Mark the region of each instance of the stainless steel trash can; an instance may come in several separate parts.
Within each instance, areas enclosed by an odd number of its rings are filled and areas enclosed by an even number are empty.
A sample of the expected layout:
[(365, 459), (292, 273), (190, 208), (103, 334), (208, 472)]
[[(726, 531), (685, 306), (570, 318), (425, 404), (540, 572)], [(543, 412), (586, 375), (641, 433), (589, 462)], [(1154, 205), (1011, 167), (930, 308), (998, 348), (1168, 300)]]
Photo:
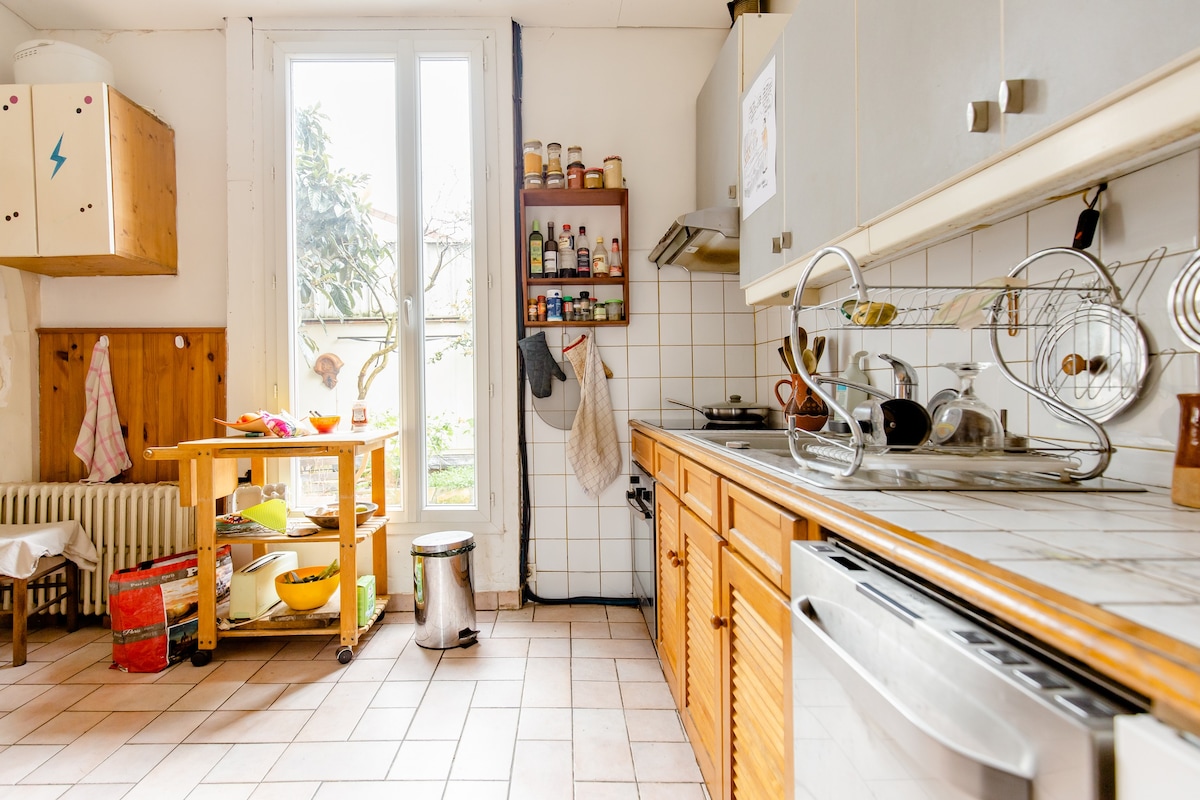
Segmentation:
[(470, 563), (475, 544), (473, 533), (465, 531), (442, 531), (417, 537), (412, 544), (416, 628), (415, 641), (421, 647), (432, 649), (446, 649), (471, 646), (476, 643), (477, 632)]

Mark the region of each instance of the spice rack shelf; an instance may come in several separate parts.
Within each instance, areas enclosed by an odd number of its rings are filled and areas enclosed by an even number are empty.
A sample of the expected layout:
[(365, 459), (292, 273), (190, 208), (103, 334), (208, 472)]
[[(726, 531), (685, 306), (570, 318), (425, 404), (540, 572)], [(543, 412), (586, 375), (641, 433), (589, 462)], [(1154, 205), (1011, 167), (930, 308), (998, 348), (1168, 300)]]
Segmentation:
[[(527, 306), (530, 297), (545, 293), (535, 290), (541, 287), (551, 288), (570, 286), (619, 288), (621, 295), (609, 294), (600, 299), (620, 299), (626, 309), (622, 320), (567, 320), (561, 321), (531, 320), (523, 313), (525, 327), (584, 327), (627, 326), (629, 317), (628, 262), (624, 263), (625, 275), (619, 278), (576, 277), (572, 278), (534, 278), (530, 276), (528, 239), (534, 218), (540, 222), (555, 218), (548, 215), (539, 217), (531, 209), (545, 209), (549, 210), (596, 207), (615, 207), (619, 214), (619, 237), (623, 257), (627, 256), (629, 238), (628, 205), (628, 189), (547, 189), (524, 189), (520, 191), (520, 221), (524, 241), (520, 265), (523, 306)], [(606, 243), (614, 237), (607, 233), (604, 237)], [(559, 220), (572, 221), (558, 213)]]

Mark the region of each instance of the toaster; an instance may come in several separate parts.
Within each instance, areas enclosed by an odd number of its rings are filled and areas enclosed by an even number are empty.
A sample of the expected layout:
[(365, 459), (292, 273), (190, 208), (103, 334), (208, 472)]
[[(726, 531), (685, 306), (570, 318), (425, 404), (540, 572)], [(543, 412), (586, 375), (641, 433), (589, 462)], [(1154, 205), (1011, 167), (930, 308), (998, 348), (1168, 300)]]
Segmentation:
[(229, 615), (231, 619), (254, 619), (264, 614), (280, 601), (275, 588), (275, 577), (298, 567), (297, 552), (280, 550), (268, 553), (256, 559), (233, 573), (230, 594)]

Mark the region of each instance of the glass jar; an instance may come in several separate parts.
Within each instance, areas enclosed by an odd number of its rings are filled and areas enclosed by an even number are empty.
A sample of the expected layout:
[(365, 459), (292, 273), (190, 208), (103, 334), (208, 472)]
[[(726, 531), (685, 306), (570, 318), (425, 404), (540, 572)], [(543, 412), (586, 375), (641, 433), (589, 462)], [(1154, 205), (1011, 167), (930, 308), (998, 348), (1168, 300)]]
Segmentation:
[(623, 188), (622, 160), (620, 156), (616, 155), (610, 155), (605, 158), (603, 172), (603, 182), (604, 188), (611, 189), (619, 189)]
[(566, 321), (573, 321), (575, 318), (574, 313), (574, 298), (571, 296), (563, 296), (563, 319)]
[(530, 297), (529, 299), (527, 311), (527, 321), (538, 321), (538, 302), (536, 297)]
[(524, 176), (524, 189), (540, 189), (544, 187), (543, 179), (540, 172), (536, 174), (528, 174)]
[(567, 170), (567, 188), (574, 189), (580, 189), (585, 188), (584, 182), (585, 176), (585, 167), (580, 163), (573, 163), (568, 165)]
[(546, 176), (545, 181), (545, 188), (550, 189), (559, 189), (566, 188), (566, 180), (564, 174), (560, 171), (549, 171)]
[(523, 144), (524, 160), (524, 174), (527, 180), (529, 176), (534, 175), (541, 176), (542, 170), (542, 144), (540, 140), (528, 140)]
[(605, 321), (608, 319), (607, 308), (607, 302), (603, 301), (597, 301), (593, 307), (593, 321)]
[(583, 165), (582, 156), (582, 149), (580, 145), (568, 146), (568, 166), (575, 164)]
[(561, 156), (562, 147), (560, 143), (552, 142), (546, 145), (547, 159), (547, 170), (551, 173), (557, 172), (561, 173), (563, 172)]
[(598, 168), (589, 168), (585, 170), (584, 183), (584, 187), (590, 189), (599, 189), (604, 187), (604, 173), (602, 169)]
[(584, 290), (580, 292), (579, 296), (575, 303), (575, 309), (578, 315), (577, 320), (584, 321), (592, 319), (592, 303), (589, 291)]
[(609, 320), (624, 320), (624, 301), (621, 299), (613, 299), (608, 301), (607, 306), (607, 315)]

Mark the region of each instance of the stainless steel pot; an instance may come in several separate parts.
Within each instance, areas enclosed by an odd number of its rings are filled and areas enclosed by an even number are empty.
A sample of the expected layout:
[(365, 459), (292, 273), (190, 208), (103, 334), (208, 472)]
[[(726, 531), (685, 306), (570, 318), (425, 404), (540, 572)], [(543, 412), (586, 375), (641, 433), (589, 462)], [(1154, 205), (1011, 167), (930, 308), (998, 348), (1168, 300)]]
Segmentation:
[(735, 394), (729, 396), (728, 402), (697, 406), (670, 398), (666, 398), (667, 402), (686, 407), (703, 414), (709, 420), (724, 422), (763, 422), (767, 417), (769, 410), (767, 406), (743, 402), (740, 395)]

